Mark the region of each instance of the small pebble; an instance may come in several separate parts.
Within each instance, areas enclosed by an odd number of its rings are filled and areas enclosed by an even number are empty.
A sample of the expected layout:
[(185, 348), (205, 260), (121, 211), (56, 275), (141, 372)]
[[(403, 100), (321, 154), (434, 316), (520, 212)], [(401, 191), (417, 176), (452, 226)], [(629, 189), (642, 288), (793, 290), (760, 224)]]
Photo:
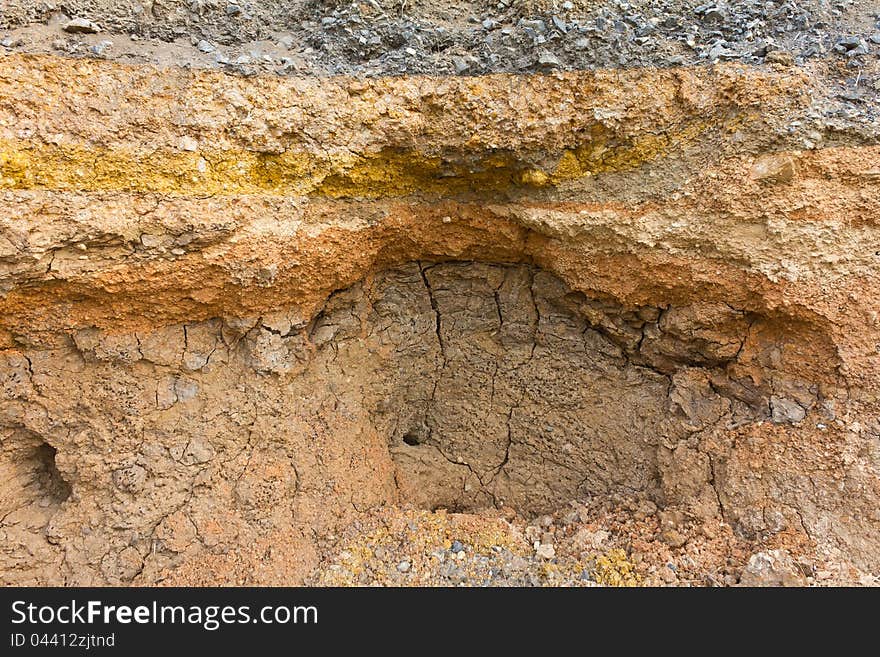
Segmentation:
[(549, 544), (539, 544), (536, 550), (536, 555), (540, 558), (549, 560), (555, 558), (556, 554), (554, 545)]
[(562, 64), (554, 54), (547, 51), (543, 51), (538, 58), (538, 63), (541, 67), (550, 68), (556, 68)]
[(100, 56), (104, 55), (106, 51), (110, 49), (113, 45), (111, 41), (105, 40), (91, 46), (90, 51), (94, 54)]

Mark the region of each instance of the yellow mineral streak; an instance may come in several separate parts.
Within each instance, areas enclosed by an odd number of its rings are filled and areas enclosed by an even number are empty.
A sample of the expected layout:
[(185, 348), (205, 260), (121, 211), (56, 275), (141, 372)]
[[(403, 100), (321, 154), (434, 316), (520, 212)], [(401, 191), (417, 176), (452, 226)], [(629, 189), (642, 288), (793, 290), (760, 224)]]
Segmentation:
[(217, 150), (200, 152), (156, 151), (145, 152), (133, 147), (94, 149), (81, 145), (60, 145), (14, 140), (0, 140), (0, 189), (41, 189), (61, 191), (129, 191), (182, 195), (215, 195), (264, 194), (380, 198), (420, 193), (441, 195), (501, 191), (520, 186), (546, 187), (606, 172), (631, 170), (663, 156), (697, 138), (706, 127), (694, 122), (672, 133), (642, 135), (625, 144), (616, 145), (601, 136), (562, 153), (556, 165), (545, 169), (527, 167), (528, 158), (509, 153), (493, 153), (459, 156), (452, 162), (415, 152), (388, 149), (370, 157), (333, 159), (301, 152), (274, 154), (246, 151)]
[(613, 549), (596, 559), (593, 577), (596, 582), (602, 585), (616, 587), (633, 587), (640, 586), (642, 582), (633, 565), (629, 560), (624, 549)]

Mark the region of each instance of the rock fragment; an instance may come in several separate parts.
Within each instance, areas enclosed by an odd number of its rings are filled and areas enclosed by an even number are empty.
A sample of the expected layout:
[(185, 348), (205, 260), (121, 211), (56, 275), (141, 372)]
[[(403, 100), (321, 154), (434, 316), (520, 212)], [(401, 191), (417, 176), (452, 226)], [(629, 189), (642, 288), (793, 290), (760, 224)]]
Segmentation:
[(788, 551), (779, 549), (757, 552), (750, 557), (740, 579), (740, 585), (748, 587), (793, 587), (806, 585), (806, 579)]
[(548, 560), (552, 559), (556, 557), (556, 553), (554, 545), (545, 543), (540, 543), (535, 550), (536, 556), (540, 558)]
[(796, 173), (796, 168), (794, 160), (790, 157), (786, 155), (771, 154), (763, 156), (756, 161), (752, 167), (750, 173), (751, 179), (759, 182), (772, 184), (785, 183), (792, 181)]
[(98, 56), (103, 56), (113, 45), (112, 41), (104, 40), (92, 46), (89, 51)]
[(770, 397), (770, 404), (772, 416), (771, 417), (772, 421), (776, 423), (784, 423), (795, 424), (804, 420), (806, 413), (805, 409), (795, 401), (775, 396)]
[(77, 17), (67, 22), (62, 29), (66, 32), (70, 33), (91, 34), (101, 32), (101, 27), (97, 24), (85, 18)]
[(545, 68), (557, 68), (561, 66), (561, 63), (557, 56), (548, 51), (544, 51), (538, 55), (538, 66)]

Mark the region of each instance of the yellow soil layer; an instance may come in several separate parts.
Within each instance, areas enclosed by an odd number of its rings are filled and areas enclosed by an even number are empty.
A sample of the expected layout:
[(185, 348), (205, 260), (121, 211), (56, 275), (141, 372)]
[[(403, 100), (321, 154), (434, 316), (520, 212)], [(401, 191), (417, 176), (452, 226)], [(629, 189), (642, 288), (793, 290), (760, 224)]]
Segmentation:
[(426, 193), (443, 195), (550, 186), (607, 172), (628, 171), (677, 151), (708, 133), (729, 134), (759, 126), (774, 107), (803, 105), (807, 98), (805, 77), (801, 73), (756, 71), (739, 65), (702, 69), (579, 72), (542, 76), (491, 75), (482, 78), (282, 79), (242, 79), (205, 71), (161, 71), (106, 62), (11, 54), (0, 61), (0, 189), (147, 192), (178, 195), (258, 194), (378, 197)]
[(632, 142), (614, 147), (598, 128), (595, 137), (573, 149), (565, 149), (555, 164), (547, 169), (531, 167), (507, 152), (476, 156), (468, 166), (444, 163), (443, 159), (416, 152), (384, 150), (371, 157), (352, 157), (339, 161), (304, 152), (264, 153), (249, 151), (145, 152), (130, 148), (92, 150), (78, 145), (33, 144), (25, 141), (0, 142), (0, 189), (39, 189), (81, 191), (125, 191), (185, 195), (290, 194), (303, 195), (376, 198), (421, 193), (445, 195), (473, 192), (494, 192), (522, 186), (545, 187), (593, 175), (636, 168), (696, 139), (707, 127), (696, 121), (671, 133), (638, 135)]

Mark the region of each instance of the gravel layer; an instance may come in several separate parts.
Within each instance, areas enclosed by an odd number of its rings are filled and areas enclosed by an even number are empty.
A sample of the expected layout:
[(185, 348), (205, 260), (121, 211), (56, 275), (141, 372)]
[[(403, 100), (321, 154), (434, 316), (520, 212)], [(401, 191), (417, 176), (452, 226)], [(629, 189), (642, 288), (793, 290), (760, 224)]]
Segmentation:
[(661, 511), (649, 500), (616, 496), (575, 502), (556, 513), (529, 519), (494, 511), (474, 515), (391, 506), (368, 511), (338, 536), (328, 537), (323, 546), (323, 559), (307, 583), (328, 586), (832, 586), (877, 586), (878, 578), (860, 571), (834, 554), (818, 554), (808, 536), (796, 530), (750, 537), (735, 534), (730, 525), (719, 521), (696, 523), (675, 512)]
[(330, 2), (265, 0), (239, 3), (216, 0), (134, 2), (130, 1), (78, 0), (62, 3), (11, 0), (0, 15), (0, 43), (9, 49), (224, 67), (246, 74), (268, 71), (284, 73), (381, 75), (398, 74), (478, 75), (493, 72), (528, 72), (564, 69), (691, 65), (735, 60), (749, 64), (798, 64), (817, 57), (834, 57), (857, 69), (880, 54), (880, 9), (876, 2), (860, 0), (825, 1), (763, 0), (702, 2), (662, 1), (559, 2), (548, 0), (511, 0), (467, 2), (427, 0), (365, 0), (358, 2)]

